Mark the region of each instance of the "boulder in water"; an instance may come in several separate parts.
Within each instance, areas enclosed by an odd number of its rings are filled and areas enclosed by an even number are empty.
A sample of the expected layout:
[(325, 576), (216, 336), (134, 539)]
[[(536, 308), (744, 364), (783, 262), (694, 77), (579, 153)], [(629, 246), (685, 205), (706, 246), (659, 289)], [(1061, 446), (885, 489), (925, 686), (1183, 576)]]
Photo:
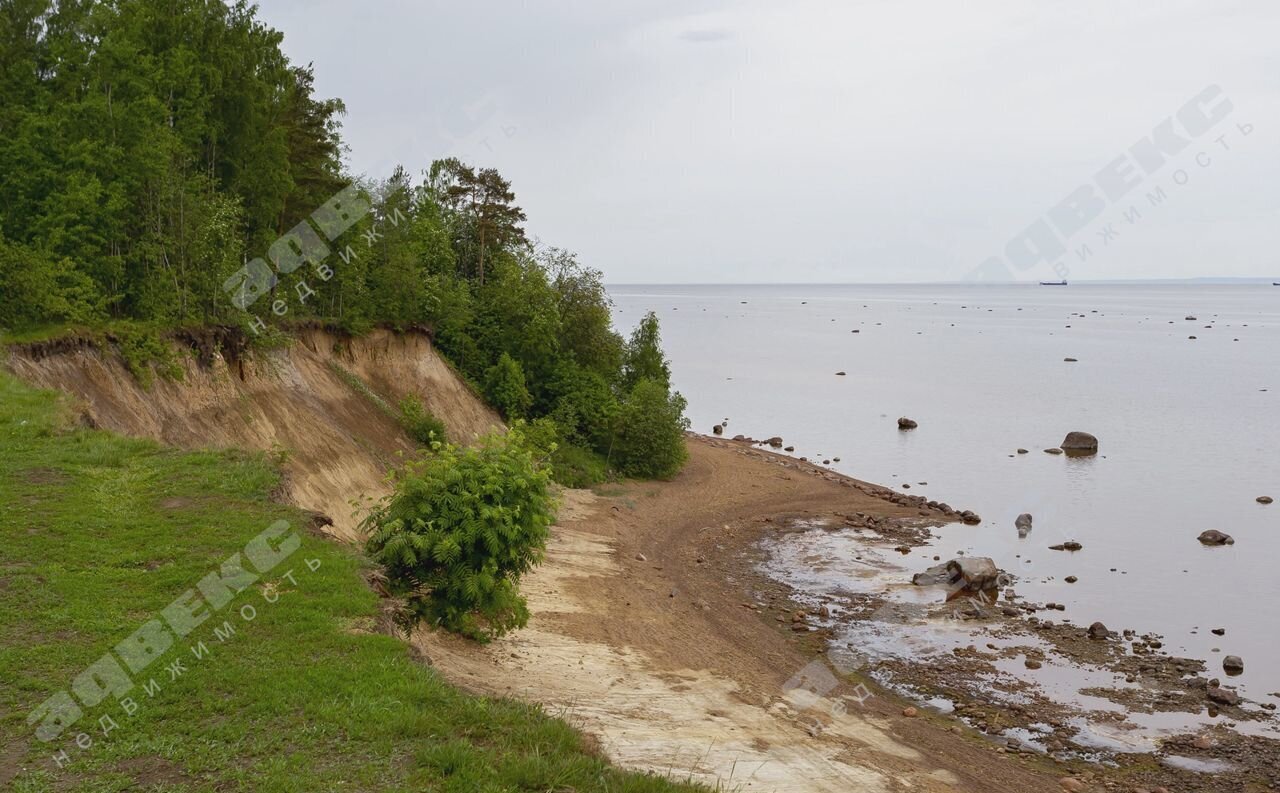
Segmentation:
[(1234, 539), (1229, 535), (1215, 529), (1203, 531), (1197, 538), (1202, 544), (1209, 545), (1227, 545), (1234, 544)]
[(1098, 439), (1090, 433), (1078, 431), (1073, 431), (1068, 433), (1060, 447), (1064, 452), (1073, 455), (1087, 455), (1096, 454), (1098, 450)]
[(1033, 516), (1029, 513), (1021, 513), (1015, 520), (1015, 526), (1021, 536), (1030, 532), (1032, 527)]
[(918, 428), (918, 423), (914, 420), (906, 417), (900, 417), (897, 422), (899, 429), (906, 430)]

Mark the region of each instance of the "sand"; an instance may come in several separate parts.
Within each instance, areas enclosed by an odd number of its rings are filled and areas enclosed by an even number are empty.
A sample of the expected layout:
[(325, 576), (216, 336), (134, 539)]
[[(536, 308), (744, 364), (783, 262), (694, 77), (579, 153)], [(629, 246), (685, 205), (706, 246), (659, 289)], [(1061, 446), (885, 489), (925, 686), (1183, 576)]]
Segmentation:
[(887, 517), (921, 518), (919, 509), (885, 501), (884, 490), (736, 442), (691, 438), (689, 465), (673, 481), (633, 483), (594, 493), (569, 490), (544, 563), (522, 583), (533, 617), (527, 628), (485, 646), (419, 629), (412, 641), (450, 681), (473, 691), (534, 701), (582, 728), (619, 765), (746, 791), (1056, 791), (1060, 774), (1039, 761), (1000, 755), (995, 747), (928, 715), (903, 716), (904, 702), (879, 693), (867, 698), (851, 679), (817, 696), (831, 682), (818, 634), (796, 632), (773, 611), (755, 609), (748, 578), (733, 574), (730, 560), (777, 522), (811, 515), (860, 512)]

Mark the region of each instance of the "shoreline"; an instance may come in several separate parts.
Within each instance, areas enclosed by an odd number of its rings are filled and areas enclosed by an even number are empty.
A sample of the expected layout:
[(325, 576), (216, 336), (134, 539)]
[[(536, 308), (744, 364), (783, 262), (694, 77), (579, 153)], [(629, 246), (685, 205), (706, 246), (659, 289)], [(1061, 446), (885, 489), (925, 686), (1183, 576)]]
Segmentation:
[[(871, 515), (886, 521), (919, 520), (921, 509), (886, 500), (901, 494), (736, 442), (691, 436), (687, 469), (669, 482), (636, 482), (590, 492), (569, 491), (544, 564), (522, 583), (533, 616), (528, 627), (483, 647), (440, 633), (417, 631), (413, 646), (453, 683), (476, 692), (531, 700), (568, 719), (597, 741), (602, 751), (618, 765), (745, 790), (798, 791), (893, 790), (908, 786), (920, 791), (1026, 791), (1058, 789), (1063, 770), (1030, 756), (1011, 762), (990, 745), (926, 712), (904, 716), (905, 701), (882, 692), (859, 702), (858, 680), (837, 681), (818, 698), (786, 687), (825, 654), (820, 631), (796, 632), (776, 621), (783, 594), (757, 591), (743, 568), (741, 551), (783, 521), (814, 517), (834, 509)], [(940, 524), (945, 513), (927, 509)]]
[[(1004, 705), (965, 695), (961, 712), (940, 713), (875, 682), (874, 670), (836, 677), (841, 667), (827, 659), (832, 622), (790, 588), (760, 572), (761, 542), (822, 523), (866, 528), (884, 549), (923, 545), (934, 528), (959, 518), (908, 495), (739, 441), (691, 434), (689, 467), (670, 482), (640, 482), (588, 491), (569, 491), (545, 563), (523, 584), (533, 617), (528, 628), (482, 648), (439, 634), (419, 631), (412, 641), (451, 682), (482, 693), (528, 699), (564, 716), (598, 741), (602, 751), (620, 765), (752, 790), (843, 790), (854, 782), (874, 791), (909, 784), (920, 790), (1061, 790), (1066, 776), (1085, 786), (1120, 780), (1132, 790), (1238, 790), (1237, 775), (1214, 777), (1153, 762), (1150, 754), (1127, 755), (1112, 769), (1066, 752), (1056, 758), (997, 737), (1010, 724)], [(1209, 743), (1190, 736), (1170, 742), (1193, 768), (1205, 760), (1258, 758), (1237, 769), (1254, 780), (1275, 762), (1278, 743), (1217, 730)], [(992, 661), (980, 651), (967, 659), (960, 653), (942, 676), (915, 679), (936, 691)], [(1098, 643), (1079, 642), (1072, 627), (1040, 630), (1062, 647), (1089, 650), (1078, 663), (1097, 662)], [(1021, 708), (1024, 724), (1045, 715), (1041, 708)], [(1028, 624), (1001, 613), (1003, 627)], [(1068, 714), (1059, 712), (1046, 717), (1065, 725)], [(1124, 654), (1110, 641), (1112, 661)], [(919, 672), (935, 665), (907, 664)]]

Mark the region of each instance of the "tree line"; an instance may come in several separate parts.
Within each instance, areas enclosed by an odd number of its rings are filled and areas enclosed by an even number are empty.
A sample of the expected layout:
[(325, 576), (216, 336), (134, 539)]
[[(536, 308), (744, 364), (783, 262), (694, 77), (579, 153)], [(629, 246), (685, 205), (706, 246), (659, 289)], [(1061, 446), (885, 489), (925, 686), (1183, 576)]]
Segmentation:
[[(579, 484), (600, 480), (608, 469), (639, 476), (669, 476), (683, 463), (684, 400), (672, 390), (655, 316), (646, 316), (628, 340), (611, 329), (611, 305), (600, 274), (567, 251), (533, 244), (511, 185), (497, 171), (444, 158), (415, 175), (400, 167), (383, 180), (355, 179), (344, 168), (340, 122), (345, 110), (341, 100), (316, 97), (312, 67), (291, 63), (281, 49), (282, 35), (259, 20), (252, 4), (217, 0), (4, 0), (0, 5), (0, 328), (11, 330), (130, 323), (159, 329), (214, 324), (277, 326), (296, 320), (325, 321), (359, 334), (375, 326), (430, 328), (440, 351), (509, 419), (529, 421), (528, 436), (552, 452), (558, 477)], [(326, 246), (327, 259), (286, 269), (279, 254), (306, 248), (296, 231), (314, 228), (314, 213), (353, 184), (367, 209)], [(254, 266), (272, 270), (265, 297), (250, 306), (236, 300), (237, 286)]]

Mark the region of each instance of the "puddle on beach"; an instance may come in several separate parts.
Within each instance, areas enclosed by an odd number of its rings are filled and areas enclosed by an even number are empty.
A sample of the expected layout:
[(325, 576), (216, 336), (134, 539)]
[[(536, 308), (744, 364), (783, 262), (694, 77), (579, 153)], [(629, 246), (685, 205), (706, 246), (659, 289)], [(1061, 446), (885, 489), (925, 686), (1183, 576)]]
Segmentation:
[[(1277, 720), (1224, 722), (1207, 714), (1178, 711), (1138, 712), (1105, 698), (1081, 692), (1092, 690), (1143, 690), (1140, 683), (1126, 683), (1125, 676), (1099, 666), (1074, 662), (1062, 655), (1049, 641), (1001, 621), (963, 620), (937, 614), (946, 594), (941, 588), (912, 585), (912, 574), (939, 563), (932, 557), (953, 558), (930, 545), (902, 555), (873, 532), (851, 528), (826, 528), (812, 524), (761, 542), (766, 558), (759, 564), (762, 573), (794, 590), (796, 599), (828, 617), (816, 622), (833, 631), (828, 659), (848, 672), (888, 661), (927, 664), (952, 657), (956, 651), (976, 653), (996, 671), (982, 671), (961, 680), (946, 676), (948, 686), (964, 690), (971, 701), (993, 705), (1028, 705), (1031, 691), (1077, 715), (1067, 719), (1076, 745), (1102, 754), (1157, 751), (1161, 737), (1190, 733), (1227, 722), (1241, 734), (1280, 738)], [(918, 690), (907, 681), (895, 678), (889, 664), (874, 668), (869, 675), (883, 685), (942, 713), (954, 710), (950, 701)], [(1053, 729), (1037, 731), (1034, 724), (1005, 731), (1003, 736), (1035, 751), (1048, 751)], [(1023, 660), (1030, 654), (1043, 664), (1037, 669), (1028, 669)]]

